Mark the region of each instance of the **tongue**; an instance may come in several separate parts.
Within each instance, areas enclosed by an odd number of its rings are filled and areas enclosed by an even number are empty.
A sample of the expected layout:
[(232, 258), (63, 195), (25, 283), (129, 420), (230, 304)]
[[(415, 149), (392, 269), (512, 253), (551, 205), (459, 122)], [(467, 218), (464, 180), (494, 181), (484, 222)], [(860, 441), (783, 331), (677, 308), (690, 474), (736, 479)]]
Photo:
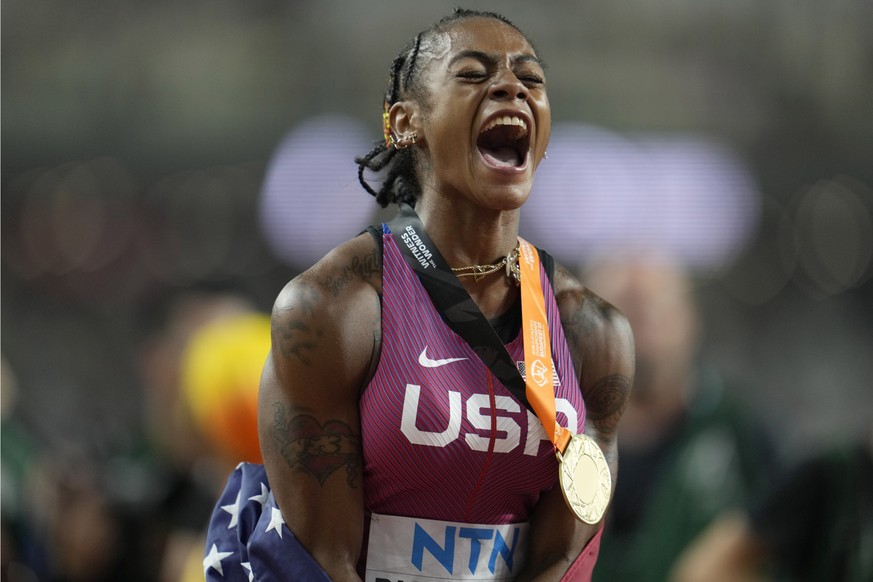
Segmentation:
[(482, 148), (481, 152), (485, 160), (490, 164), (497, 167), (514, 167), (518, 165), (518, 158), (516, 150), (511, 147), (499, 147), (497, 148)]

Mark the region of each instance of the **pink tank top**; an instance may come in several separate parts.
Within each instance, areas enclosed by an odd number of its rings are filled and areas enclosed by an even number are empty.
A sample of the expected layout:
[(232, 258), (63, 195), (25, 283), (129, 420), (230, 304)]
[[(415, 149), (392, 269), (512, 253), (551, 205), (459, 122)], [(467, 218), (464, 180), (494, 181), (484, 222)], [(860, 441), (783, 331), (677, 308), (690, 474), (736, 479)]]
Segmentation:
[[(376, 374), (362, 395), (360, 404), (364, 463), (365, 502), (368, 513), (481, 524), (501, 524), (526, 522), (541, 493), (557, 485), (557, 460), (540, 421), (499, 382), (465, 341), (444, 323), (413, 270), (407, 264), (390, 233), (383, 235), (382, 353)], [(541, 272), (552, 347), (558, 423), (578, 433), (584, 426), (585, 410), (549, 278)], [(524, 365), (522, 334), (506, 346), (513, 360)]]

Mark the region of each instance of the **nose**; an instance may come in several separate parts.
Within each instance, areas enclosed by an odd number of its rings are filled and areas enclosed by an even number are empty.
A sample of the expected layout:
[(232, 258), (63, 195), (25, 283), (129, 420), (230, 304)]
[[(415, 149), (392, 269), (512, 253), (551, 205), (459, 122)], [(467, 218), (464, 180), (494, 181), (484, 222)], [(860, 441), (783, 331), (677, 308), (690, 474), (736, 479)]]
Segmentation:
[(512, 71), (506, 70), (499, 74), (495, 79), (490, 89), (491, 96), (499, 100), (516, 100), (525, 101), (529, 98), (529, 93), (528, 89), (525, 85)]

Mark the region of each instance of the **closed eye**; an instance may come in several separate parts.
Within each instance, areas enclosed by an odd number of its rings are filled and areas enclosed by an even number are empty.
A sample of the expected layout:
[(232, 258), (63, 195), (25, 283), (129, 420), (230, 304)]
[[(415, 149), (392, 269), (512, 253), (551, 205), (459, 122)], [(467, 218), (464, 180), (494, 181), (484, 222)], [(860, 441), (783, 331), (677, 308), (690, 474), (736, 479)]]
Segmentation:
[(465, 79), (474, 80), (483, 80), (487, 78), (488, 74), (483, 71), (463, 71), (458, 73), (457, 72), (457, 77)]

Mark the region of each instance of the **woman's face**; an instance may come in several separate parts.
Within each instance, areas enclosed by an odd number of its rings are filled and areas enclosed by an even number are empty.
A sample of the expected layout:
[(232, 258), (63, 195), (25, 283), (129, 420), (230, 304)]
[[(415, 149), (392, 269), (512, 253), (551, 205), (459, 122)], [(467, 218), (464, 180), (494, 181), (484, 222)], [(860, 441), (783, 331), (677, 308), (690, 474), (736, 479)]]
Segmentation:
[(497, 210), (508, 210), (520, 207), (529, 195), (535, 171), (545, 152), (550, 133), (550, 113), (542, 65), (524, 36), (513, 28), (495, 19), (477, 17), (458, 22), (423, 48), (427, 57), (422, 72), (423, 103), (419, 103), (420, 114), (413, 122), (418, 134), (418, 144), (424, 157), (420, 179), (426, 197), (432, 189), (448, 197), (464, 197), (478, 205)]

